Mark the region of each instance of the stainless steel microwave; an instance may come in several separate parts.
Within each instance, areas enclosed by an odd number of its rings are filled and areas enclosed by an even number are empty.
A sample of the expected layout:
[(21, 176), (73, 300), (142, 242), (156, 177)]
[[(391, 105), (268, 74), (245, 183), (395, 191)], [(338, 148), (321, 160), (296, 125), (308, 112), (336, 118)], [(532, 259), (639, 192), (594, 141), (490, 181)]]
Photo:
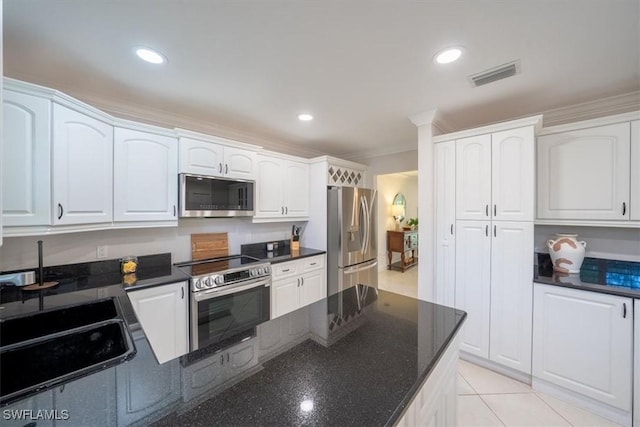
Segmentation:
[(180, 217), (222, 217), (253, 216), (255, 201), (255, 181), (235, 179), (189, 174), (179, 174), (179, 184), (180, 192), (179, 197)]

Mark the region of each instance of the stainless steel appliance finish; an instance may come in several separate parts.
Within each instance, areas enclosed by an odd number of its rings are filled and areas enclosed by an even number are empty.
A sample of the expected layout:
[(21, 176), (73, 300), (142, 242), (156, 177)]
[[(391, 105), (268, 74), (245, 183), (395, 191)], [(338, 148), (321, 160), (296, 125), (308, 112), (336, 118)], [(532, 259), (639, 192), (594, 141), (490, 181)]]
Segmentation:
[(327, 258), (328, 268), (328, 291), (330, 295), (359, 284), (377, 288), (377, 255), (376, 216), (375, 202), (376, 190), (348, 187), (329, 187), (327, 199), (328, 213), (328, 254)]
[(190, 304), (190, 351), (197, 350), (244, 332), (270, 319), (270, 303), (271, 265), (255, 258), (244, 255), (230, 256), (179, 264), (175, 265), (189, 275), (191, 295)]
[(255, 203), (255, 181), (188, 174), (179, 174), (179, 209), (180, 217), (226, 217), (253, 216)]

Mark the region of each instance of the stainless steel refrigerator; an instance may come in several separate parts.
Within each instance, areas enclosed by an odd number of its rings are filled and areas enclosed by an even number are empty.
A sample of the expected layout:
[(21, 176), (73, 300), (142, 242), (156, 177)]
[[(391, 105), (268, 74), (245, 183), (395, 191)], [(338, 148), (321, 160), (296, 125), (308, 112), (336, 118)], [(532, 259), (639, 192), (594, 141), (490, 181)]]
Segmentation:
[(328, 277), (328, 294), (330, 295), (357, 285), (365, 285), (378, 288), (377, 274), (377, 237), (376, 233), (377, 217), (375, 204), (376, 190), (348, 187), (329, 187), (327, 204), (328, 210), (328, 247), (327, 251)]

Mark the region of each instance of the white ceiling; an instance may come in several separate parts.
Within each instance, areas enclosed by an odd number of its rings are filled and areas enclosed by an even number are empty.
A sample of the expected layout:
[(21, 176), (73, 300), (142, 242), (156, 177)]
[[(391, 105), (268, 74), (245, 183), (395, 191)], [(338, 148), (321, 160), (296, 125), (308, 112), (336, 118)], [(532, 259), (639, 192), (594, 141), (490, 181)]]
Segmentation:
[[(336, 155), (416, 148), (417, 130), (407, 117), (437, 107), (455, 130), (528, 115), (568, 105), (640, 90), (640, 0), (514, 0), (508, 1), (306, 0), (4, 0), (4, 75), (56, 88), (78, 97), (141, 106), (238, 129), (313, 152)], [(522, 74), (478, 88), (471, 88), (467, 76), (519, 58)], [(138, 44), (158, 49), (168, 57), (168, 63), (159, 67), (143, 63), (132, 54)], [(432, 55), (448, 45), (463, 45), (466, 53), (459, 62), (443, 66), (433, 64)], [(316, 117), (311, 123), (298, 122), (296, 114), (309, 111)]]

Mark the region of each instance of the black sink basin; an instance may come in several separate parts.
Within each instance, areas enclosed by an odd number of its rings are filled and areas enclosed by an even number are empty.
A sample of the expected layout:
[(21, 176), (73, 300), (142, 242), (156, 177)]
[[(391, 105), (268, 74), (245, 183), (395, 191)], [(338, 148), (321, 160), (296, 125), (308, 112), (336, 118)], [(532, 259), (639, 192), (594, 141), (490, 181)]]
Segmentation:
[(122, 316), (118, 302), (114, 298), (95, 302), (56, 309), (31, 315), (1, 320), (0, 329), (2, 336), (0, 348), (0, 364), (2, 371), (0, 378), (0, 405), (4, 406), (51, 387), (57, 386), (116, 365), (132, 358), (136, 352), (130, 333)]
[(111, 319), (117, 318), (120, 314), (114, 298), (49, 310), (36, 313), (31, 315), (8, 319), (0, 321), (0, 348), (17, 343), (63, 331), (65, 331)]

